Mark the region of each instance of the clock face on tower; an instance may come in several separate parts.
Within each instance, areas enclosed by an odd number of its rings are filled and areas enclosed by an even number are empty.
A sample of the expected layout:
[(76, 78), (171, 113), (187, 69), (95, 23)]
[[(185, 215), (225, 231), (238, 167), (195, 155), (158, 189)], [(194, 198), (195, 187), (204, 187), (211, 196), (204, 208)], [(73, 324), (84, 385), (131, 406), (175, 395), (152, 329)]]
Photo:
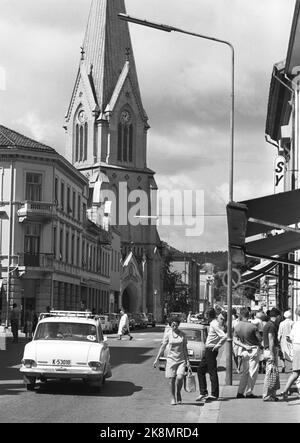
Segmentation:
[(81, 110), (78, 115), (78, 119), (80, 123), (83, 123), (85, 120), (85, 111), (83, 110)]
[(129, 112), (130, 111), (124, 110), (121, 115), (121, 121), (124, 123), (129, 123), (131, 119), (131, 116)]

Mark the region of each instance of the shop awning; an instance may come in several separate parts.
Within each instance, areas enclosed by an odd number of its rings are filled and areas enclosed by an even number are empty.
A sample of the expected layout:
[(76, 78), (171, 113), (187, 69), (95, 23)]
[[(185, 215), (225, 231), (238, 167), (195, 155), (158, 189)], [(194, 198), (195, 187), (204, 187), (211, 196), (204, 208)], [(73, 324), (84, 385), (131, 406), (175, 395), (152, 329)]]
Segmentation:
[[(300, 230), (292, 226), (300, 222), (300, 189), (292, 191), (267, 196), (259, 198), (236, 203), (232, 202), (227, 205), (228, 233), (229, 237), (229, 246), (231, 250), (233, 261), (237, 261), (241, 263), (245, 262), (246, 255), (268, 258), (272, 260), (272, 257), (282, 255), (300, 249)], [(253, 239), (254, 236), (260, 236), (259, 239)]]
[(254, 266), (248, 271), (243, 274), (242, 275), (241, 282), (242, 284), (249, 283), (257, 279), (262, 277), (267, 273), (268, 273), (274, 269), (277, 265), (275, 262), (267, 260), (263, 260), (262, 262), (255, 266)]
[(1, 291), (3, 284), (3, 279), (0, 279), (0, 291)]

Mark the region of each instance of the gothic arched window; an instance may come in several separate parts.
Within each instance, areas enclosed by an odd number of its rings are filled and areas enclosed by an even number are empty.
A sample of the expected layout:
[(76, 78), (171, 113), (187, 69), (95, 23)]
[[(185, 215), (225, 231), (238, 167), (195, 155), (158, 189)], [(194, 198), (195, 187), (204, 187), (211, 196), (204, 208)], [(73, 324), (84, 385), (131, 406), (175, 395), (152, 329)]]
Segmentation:
[(87, 161), (88, 138), (88, 124), (86, 121), (85, 111), (81, 109), (75, 118), (75, 145), (74, 149), (75, 153), (75, 162)]
[(126, 109), (121, 112), (120, 120), (118, 127), (118, 152), (117, 157), (118, 161), (127, 162), (133, 162), (133, 127), (132, 118), (130, 112)]

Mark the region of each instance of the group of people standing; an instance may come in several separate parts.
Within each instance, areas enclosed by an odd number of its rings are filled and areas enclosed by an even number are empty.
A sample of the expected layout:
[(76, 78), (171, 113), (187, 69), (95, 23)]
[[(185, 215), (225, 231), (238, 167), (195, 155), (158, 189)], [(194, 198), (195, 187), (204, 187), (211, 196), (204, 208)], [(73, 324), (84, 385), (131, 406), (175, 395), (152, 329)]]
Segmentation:
[[(277, 392), (280, 385), (278, 366), (278, 360), (280, 357), (283, 363), (282, 373), (286, 371), (286, 361), (292, 362), (292, 372), (283, 390), (279, 395), (285, 400), (288, 400), (291, 386), (296, 382), (300, 399), (300, 305), (294, 310), (298, 321), (293, 321), (291, 311), (286, 311), (283, 317), (278, 309), (273, 308), (268, 312), (258, 311), (253, 319), (249, 307), (241, 308), (239, 315), (235, 314), (232, 320), (233, 344), (234, 359), (237, 366), (237, 371), (240, 375), (240, 380), (236, 397), (240, 399), (245, 398), (257, 398), (253, 391), (255, 386), (259, 371), (265, 373), (262, 399), (266, 402), (278, 401)], [(205, 350), (199, 363), (197, 371), (200, 394), (195, 401), (217, 400), (219, 396), (219, 384), (217, 359), (219, 351), (227, 339), (227, 313), (218, 307), (208, 309), (205, 313), (205, 319), (207, 326), (207, 337), (205, 343)], [(161, 345), (153, 365), (156, 367), (159, 359), (164, 353), (168, 345), (168, 352), (166, 360), (166, 369), (165, 373), (170, 382), (171, 404), (176, 405), (182, 403), (181, 392), (186, 371), (190, 366), (188, 355), (186, 335), (180, 330), (180, 319), (174, 318), (168, 320), (170, 328), (166, 328)], [(206, 375), (209, 374), (211, 383), (211, 395), (208, 395)]]
[[(286, 371), (286, 361), (292, 362), (293, 368), (292, 374), (288, 380), (284, 389), (279, 395), (285, 400), (287, 400), (289, 391), (292, 385), (298, 378), (300, 374), (300, 321), (293, 322), (291, 319), (292, 315), (291, 311), (285, 311), (283, 319), (279, 310), (273, 307), (266, 317), (262, 310), (257, 313), (255, 318), (251, 320), (248, 308), (242, 308), (238, 319), (233, 326), (233, 340), (235, 347), (235, 357), (241, 360), (238, 366), (240, 374), (240, 381), (237, 394), (237, 398), (253, 398), (257, 397), (253, 392), (259, 371), (260, 362), (265, 366), (264, 372), (265, 374), (262, 398), (264, 402), (274, 402), (278, 401), (277, 391), (280, 387), (280, 381), (278, 367), (279, 357), (283, 362), (283, 367), (282, 372)], [(295, 312), (296, 316), (300, 318), (300, 305)]]

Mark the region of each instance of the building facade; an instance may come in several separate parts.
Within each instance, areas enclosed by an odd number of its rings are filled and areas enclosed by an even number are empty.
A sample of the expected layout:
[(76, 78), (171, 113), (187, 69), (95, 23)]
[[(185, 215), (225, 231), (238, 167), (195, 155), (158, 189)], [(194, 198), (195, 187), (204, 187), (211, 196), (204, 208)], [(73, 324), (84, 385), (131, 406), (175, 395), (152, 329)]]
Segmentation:
[(42, 312), (49, 306), (58, 309), (79, 309), (83, 301), (87, 308), (103, 311), (109, 310), (111, 283), (111, 263), (120, 252), (118, 241), (113, 245), (118, 251), (112, 252), (112, 234), (87, 218), (88, 181), (81, 173), (53, 149), (6, 128), (0, 125), (0, 235), (1, 297), (2, 319), (7, 321), (9, 309), (14, 302), (21, 306), (23, 313), (30, 304), (38, 312)]

